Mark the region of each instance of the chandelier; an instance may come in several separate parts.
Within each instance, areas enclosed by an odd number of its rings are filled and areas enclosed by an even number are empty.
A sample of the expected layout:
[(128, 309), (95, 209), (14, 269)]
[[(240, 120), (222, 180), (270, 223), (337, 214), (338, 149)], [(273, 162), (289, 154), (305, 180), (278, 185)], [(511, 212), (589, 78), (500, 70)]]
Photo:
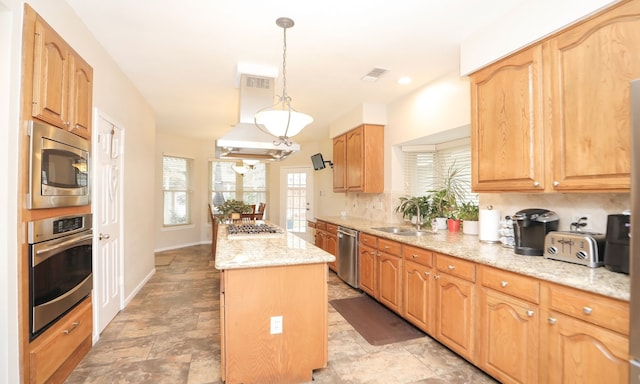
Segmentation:
[(251, 170), (255, 169), (255, 166), (260, 162), (259, 160), (251, 159), (243, 159), (242, 161), (242, 165), (232, 165), (232, 169), (237, 173), (242, 175), (243, 176)]
[(286, 87), (286, 53), (287, 49), (286, 34), (287, 29), (294, 26), (294, 22), (291, 18), (281, 17), (276, 20), (276, 24), (283, 29), (284, 40), (282, 73), (283, 77), (283, 88), (282, 95), (277, 96), (279, 100), (273, 105), (259, 110), (254, 117), (254, 122), (260, 129), (277, 138), (273, 143), (277, 145), (284, 143), (287, 147), (292, 144), (290, 138), (298, 134), (304, 127), (312, 122), (313, 118), (308, 115), (294, 110), (291, 105), (291, 97), (287, 94)]

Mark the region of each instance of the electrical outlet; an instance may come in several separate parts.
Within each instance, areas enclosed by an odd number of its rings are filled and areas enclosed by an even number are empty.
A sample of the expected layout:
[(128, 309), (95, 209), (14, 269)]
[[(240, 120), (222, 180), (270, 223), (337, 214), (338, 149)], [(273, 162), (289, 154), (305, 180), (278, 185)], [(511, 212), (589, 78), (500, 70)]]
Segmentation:
[[(591, 228), (591, 215), (589, 214), (583, 214), (579, 215), (573, 215), (572, 218), (570, 225), (570, 229), (573, 230), (589, 231)], [(580, 220), (580, 223), (586, 224), (586, 225), (578, 227), (574, 227), (571, 223), (578, 223)]]
[(283, 330), (283, 316), (272, 316), (270, 319), (270, 332), (272, 335), (277, 334), (282, 334)]

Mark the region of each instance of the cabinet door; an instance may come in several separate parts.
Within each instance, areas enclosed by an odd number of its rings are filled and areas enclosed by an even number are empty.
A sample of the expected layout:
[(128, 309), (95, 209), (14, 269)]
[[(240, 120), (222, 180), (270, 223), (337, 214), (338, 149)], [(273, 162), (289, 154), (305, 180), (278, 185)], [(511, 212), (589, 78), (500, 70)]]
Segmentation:
[(33, 72), (33, 87), (32, 116), (61, 128), (67, 129), (69, 122), (68, 110), (69, 58), (69, 48), (61, 37), (54, 31), (38, 18), (35, 25), (34, 67)]
[(363, 149), (364, 137), (364, 127), (360, 127), (350, 131), (346, 135), (347, 161), (347, 190), (352, 191), (364, 191), (364, 186), (363, 164), (365, 154)]
[(547, 356), (548, 360), (543, 366), (547, 367), (548, 373), (548, 383), (577, 383), (588, 384), (611, 383), (629, 383), (629, 366), (628, 339), (617, 333), (583, 321), (566, 316), (556, 312), (551, 312), (547, 320), (548, 341), (542, 343), (549, 351), (543, 350), (542, 356)]
[(436, 280), (436, 331), (435, 335), (438, 340), (456, 352), (470, 361), (474, 363), (474, 339), (475, 335), (474, 328), (475, 324), (474, 317), (475, 296), (474, 283), (469, 282), (446, 274), (439, 273), (434, 277)]
[(76, 55), (71, 55), (70, 66), (70, 85), (69, 102), (70, 124), (69, 129), (72, 133), (88, 139), (91, 133), (92, 105), (92, 90), (93, 80), (92, 82), (93, 70), (83, 59)]
[(502, 294), (487, 288), (483, 288), (480, 298), (481, 318), (479, 356), (479, 367), (504, 383), (539, 383), (538, 377), (539, 331), (539, 313), (537, 305)]
[(373, 248), (361, 245), (360, 243), (359, 254), (360, 289), (372, 296), (377, 297), (377, 286), (376, 282), (377, 276), (377, 251)]
[(315, 244), (318, 248), (325, 249), (326, 233), (327, 232), (317, 229), (316, 228), (315, 239)]
[(636, 1), (628, 3), (567, 31), (552, 39), (544, 47), (549, 50), (548, 68), (551, 85), (551, 102), (549, 114), (553, 116), (550, 132), (553, 138), (553, 188), (559, 191), (582, 190), (628, 190), (630, 186), (631, 157), (630, 152), (630, 116), (629, 81), (640, 77), (640, 4)]
[(398, 313), (402, 313), (402, 261), (400, 257), (390, 255), (380, 251), (380, 255), (378, 259), (379, 266), (378, 267), (379, 284), (378, 293), (378, 300), (389, 308)]
[(542, 82), (542, 51), (539, 45), (523, 51), (475, 73), (471, 77), (472, 131), (472, 190), (477, 191), (543, 191), (544, 181)]
[(333, 255), (336, 256), (336, 261), (329, 263), (329, 266), (331, 270), (337, 271), (337, 235), (328, 233), (325, 237), (325, 245), (324, 250)]
[(403, 317), (404, 317), (418, 327), (429, 334), (433, 334), (433, 314), (435, 307), (433, 300), (434, 296), (433, 290), (434, 286), (431, 268), (417, 263), (405, 260), (403, 264), (403, 290), (404, 294)]
[(346, 135), (342, 135), (333, 139), (333, 161), (334, 165), (333, 170), (333, 192), (342, 192), (346, 191), (346, 166), (347, 168), (346, 160)]

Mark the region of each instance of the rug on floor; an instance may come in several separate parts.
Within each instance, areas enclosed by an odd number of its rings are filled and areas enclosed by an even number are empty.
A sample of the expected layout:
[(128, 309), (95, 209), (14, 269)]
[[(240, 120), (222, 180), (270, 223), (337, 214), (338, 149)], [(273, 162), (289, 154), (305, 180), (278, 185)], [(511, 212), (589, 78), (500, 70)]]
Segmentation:
[(175, 255), (156, 255), (155, 258), (155, 266), (167, 266), (171, 264), (175, 257)]
[(331, 300), (330, 303), (356, 330), (368, 342), (372, 345), (377, 346), (395, 343), (425, 336), (424, 333), (373, 299), (368, 296), (335, 300)]

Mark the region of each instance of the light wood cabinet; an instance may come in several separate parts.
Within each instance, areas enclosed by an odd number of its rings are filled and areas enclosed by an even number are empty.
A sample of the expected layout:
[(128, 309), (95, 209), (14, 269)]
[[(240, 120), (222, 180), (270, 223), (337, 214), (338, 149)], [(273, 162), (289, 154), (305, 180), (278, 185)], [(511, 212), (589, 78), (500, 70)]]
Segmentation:
[(537, 383), (539, 368), (539, 329), (540, 313), (538, 305), (539, 301), (539, 282), (535, 279), (481, 265), (479, 272), (481, 287), (479, 295), (480, 299), (480, 316), (478, 366), (503, 383)]
[(334, 157), (334, 192), (351, 192), (382, 193), (384, 188), (384, 126), (364, 124), (333, 139)]
[(541, 191), (545, 189), (544, 172), (542, 54), (541, 46), (537, 45), (474, 73), (471, 78), (472, 132), (472, 189), (477, 192), (490, 191)]
[(360, 289), (366, 293), (373, 297), (377, 296), (377, 269), (378, 265), (377, 262), (377, 250), (374, 248), (360, 244), (359, 249), (359, 280)]
[(333, 262), (328, 263), (329, 268), (335, 272), (337, 272), (337, 261), (338, 257), (337, 238), (337, 226), (323, 221), (318, 221), (315, 226), (315, 230), (314, 245), (335, 256), (337, 259)]
[(628, 324), (629, 320), (628, 303), (573, 289), (552, 284), (544, 284), (543, 289), (544, 300), (549, 304), (544, 314), (541, 345), (544, 358), (540, 365), (546, 369), (541, 370), (542, 380), (549, 383), (601, 383), (605, 382), (618, 383), (629, 383)]
[(436, 281), (436, 306), (435, 337), (441, 342), (471, 362), (475, 362), (475, 323), (476, 312), (475, 267), (474, 263), (435, 253), (437, 271), (434, 277)]
[(640, 3), (628, 0), (588, 20), (566, 29), (540, 42), (471, 75), (472, 131), (472, 190), (479, 192), (519, 191), (540, 192), (628, 191), (630, 184), (630, 141), (629, 81), (640, 76)]
[[(325, 264), (305, 264), (303, 265), (279, 266), (265, 268), (231, 269), (221, 272), (221, 367), (223, 379), (227, 384), (257, 382), (311, 382), (313, 370), (326, 367), (328, 353), (327, 270)], [(272, 316), (282, 316), (282, 333), (271, 331)]]
[(402, 313), (402, 259), (398, 256), (383, 252), (379, 250), (378, 263), (378, 300), (389, 308), (398, 313)]
[(594, 190), (628, 190), (630, 186), (630, 175), (631, 167), (629, 82), (640, 77), (640, 1), (631, 1), (564, 32), (545, 43), (545, 77), (550, 83), (550, 134), (553, 150), (552, 188), (557, 191)]
[(404, 304), (403, 309), (403, 317), (424, 331), (430, 334), (434, 334), (434, 322), (435, 318), (433, 310), (436, 308), (434, 301), (435, 295), (434, 291), (435, 287), (435, 281), (433, 277), (433, 269), (417, 263), (405, 259), (403, 263)]
[(63, 382), (92, 347), (92, 331), (93, 327), (91, 298), (89, 297), (79, 304), (60, 320), (53, 325), (35, 340), (30, 347), (30, 366), (29, 383), (50, 383)]
[(32, 116), (85, 138), (90, 138), (92, 99), (93, 69), (45, 22), (37, 15), (35, 22), (33, 57), (32, 98)]
[(360, 289), (376, 299), (390, 309), (400, 314), (402, 313), (402, 303), (403, 299), (402, 290), (402, 266), (401, 251), (402, 247), (400, 243), (383, 238), (379, 238), (364, 233), (360, 233), (359, 255)]

